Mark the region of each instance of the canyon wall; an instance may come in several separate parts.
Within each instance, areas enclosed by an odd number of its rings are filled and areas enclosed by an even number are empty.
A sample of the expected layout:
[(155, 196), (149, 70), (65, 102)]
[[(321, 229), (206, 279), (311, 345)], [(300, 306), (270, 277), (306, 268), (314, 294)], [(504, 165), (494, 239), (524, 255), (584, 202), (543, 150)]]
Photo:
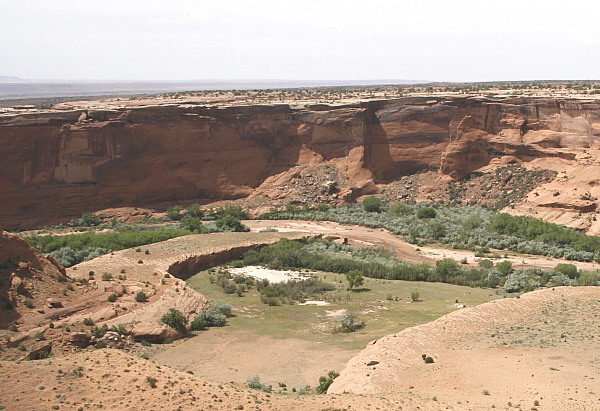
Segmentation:
[(191, 104), (171, 104), (113, 109), (72, 110), (0, 114), (0, 223), (4, 228), (33, 226), (77, 217), (83, 212), (115, 207), (142, 206), (179, 201), (215, 199), (233, 199), (251, 196), (264, 182), (295, 168), (330, 163), (355, 187), (391, 182), (400, 177), (424, 169), (436, 169), (453, 178), (460, 178), (497, 157), (509, 155), (523, 161), (546, 156), (573, 157), (572, 149), (589, 147), (595, 134), (600, 134), (600, 101), (541, 98), (486, 99), (465, 96), (461, 97), (406, 98), (341, 105), (277, 105), (210, 107)]

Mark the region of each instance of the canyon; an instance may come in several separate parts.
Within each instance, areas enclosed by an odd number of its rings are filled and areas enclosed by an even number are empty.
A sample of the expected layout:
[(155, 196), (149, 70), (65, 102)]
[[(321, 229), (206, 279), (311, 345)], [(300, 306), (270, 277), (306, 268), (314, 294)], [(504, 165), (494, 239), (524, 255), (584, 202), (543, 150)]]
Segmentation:
[[(561, 223), (596, 232), (595, 219), (573, 222), (572, 216), (596, 211), (595, 180), (600, 171), (593, 139), (600, 134), (600, 100), (578, 98), (511, 97), (495, 98), (456, 95), (399, 98), (340, 104), (267, 104), (261, 105), (209, 104), (186, 99), (175, 102), (157, 101), (152, 104), (130, 104), (126, 101), (110, 104), (60, 104), (49, 110), (4, 110), (0, 116), (0, 218), (3, 228), (27, 228), (68, 221), (85, 213), (120, 207), (147, 207), (160, 209), (177, 202), (199, 202), (206, 204), (220, 200), (245, 199), (249, 205), (318, 202), (340, 203), (354, 201), (361, 196), (378, 193), (404, 176), (427, 170), (434, 170), (434, 180), (441, 184), (460, 179), (477, 170), (514, 163), (562, 172), (568, 167), (577, 169), (573, 176), (551, 183), (564, 185), (558, 190), (550, 186), (535, 194), (531, 193), (515, 212), (539, 214), (544, 219), (565, 219)], [(322, 173), (325, 167), (328, 177), (318, 188), (321, 194), (308, 201), (294, 186), (294, 182), (307, 172)], [(426, 200), (427, 191), (422, 187), (418, 199)]]

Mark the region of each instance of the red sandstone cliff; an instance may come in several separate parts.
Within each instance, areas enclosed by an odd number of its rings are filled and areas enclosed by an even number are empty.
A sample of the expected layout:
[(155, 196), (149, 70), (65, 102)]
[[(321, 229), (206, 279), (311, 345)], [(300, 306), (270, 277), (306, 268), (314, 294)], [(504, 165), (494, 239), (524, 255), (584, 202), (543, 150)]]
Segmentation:
[(594, 133), (600, 134), (600, 101), (514, 98), (501, 100), (464, 97), (413, 98), (340, 105), (314, 105), (293, 108), (287, 105), (213, 107), (193, 105), (165, 105), (105, 110), (79, 110), (0, 115), (0, 221), (5, 227), (32, 226), (77, 216), (83, 212), (123, 206), (145, 206), (170, 201), (243, 198), (252, 195), (263, 183), (281, 175), (285, 179), (294, 167), (330, 162), (350, 187), (372, 187), (354, 194), (371, 191), (374, 183), (384, 183), (425, 168), (436, 169), (453, 178), (460, 178), (497, 157), (508, 155), (525, 161), (544, 156), (574, 158), (573, 149), (588, 147)]

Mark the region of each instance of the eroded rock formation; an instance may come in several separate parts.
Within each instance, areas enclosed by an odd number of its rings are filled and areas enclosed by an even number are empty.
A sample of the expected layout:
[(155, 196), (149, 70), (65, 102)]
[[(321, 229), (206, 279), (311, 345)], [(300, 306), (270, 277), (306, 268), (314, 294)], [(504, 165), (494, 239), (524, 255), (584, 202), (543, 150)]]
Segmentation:
[(598, 101), (543, 98), (512, 98), (492, 100), (465, 96), (459, 97), (408, 98), (365, 102), (342, 106), (312, 105), (297, 107), (286, 105), (211, 107), (188, 104), (10, 114), (0, 115), (0, 219), (6, 227), (27, 227), (74, 218), (83, 212), (126, 206), (151, 206), (158, 203), (205, 199), (233, 199), (251, 196), (280, 176), (285, 176), (282, 186), (292, 179), (296, 169), (330, 162), (346, 184), (346, 197), (340, 195), (340, 201), (376, 191), (376, 184), (390, 182), (421, 169), (436, 169), (453, 178), (459, 178), (501, 156), (510, 155), (521, 161), (545, 156), (575, 158), (572, 150), (589, 147), (594, 134), (600, 134), (600, 105)]

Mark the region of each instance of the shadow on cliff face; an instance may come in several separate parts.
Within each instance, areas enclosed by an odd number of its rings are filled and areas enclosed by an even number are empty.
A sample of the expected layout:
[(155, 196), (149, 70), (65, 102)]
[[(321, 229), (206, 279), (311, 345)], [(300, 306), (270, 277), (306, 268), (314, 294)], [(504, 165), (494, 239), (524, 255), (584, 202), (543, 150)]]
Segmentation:
[(170, 274), (179, 279), (186, 280), (199, 272), (234, 260), (238, 258), (248, 251), (255, 250), (265, 245), (263, 244), (259, 245), (253, 245), (237, 247), (209, 254), (193, 256), (185, 260), (173, 263), (167, 270)]
[(376, 178), (377, 182), (388, 183), (392, 182), (403, 176), (412, 174), (427, 169), (439, 169), (440, 159), (450, 140), (450, 125), (451, 117), (449, 113), (450, 108), (439, 105), (433, 106), (417, 105), (408, 107), (390, 107), (373, 112), (367, 133), (368, 139), (365, 143), (367, 149), (365, 165), (373, 174)]

